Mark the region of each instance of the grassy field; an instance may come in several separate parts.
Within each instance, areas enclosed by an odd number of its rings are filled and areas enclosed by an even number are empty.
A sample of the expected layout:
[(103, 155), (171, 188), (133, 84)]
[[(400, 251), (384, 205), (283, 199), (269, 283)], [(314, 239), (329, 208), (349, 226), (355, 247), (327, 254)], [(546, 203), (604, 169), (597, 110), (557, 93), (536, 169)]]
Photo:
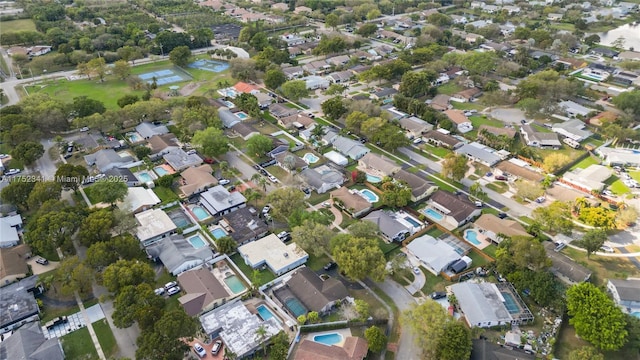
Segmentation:
[(157, 186), (153, 190), (155, 193), (160, 199), (162, 203), (168, 203), (179, 199), (178, 195), (171, 189), (169, 188)]
[(9, 33), (7, 32), (30, 31), (37, 31), (34, 22), (30, 19), (19, 19), (17, 20), (3, 21), (2, 28), (2, 32)]
[(62, 337), (61, 340), (64, 352), (67, 359), (86, 359), (88, 360), (99, 359), (97, 352), (94, 346), (87, 327), (82, 328)]
[[(251, 281), (253, 277), (253, 270), (250, 266), (246, 264), (242, 257), (238, 252), (231, 257), (231, 259), (236, 265), (245, 275)], [(275, 275), (268, 270), (260, 270), (257, 278), (258, 286), (260, 286), (275, 279)]]
[(311, 253), (310, 252), (309, 257), (306, 266), (310, 268), (315, 271), (318, 271), (322, 269), (324, 265), (326, 265), (330, 260), (328, 256), (324, 254), (320, 256), (316, 256)]
[(435, 291), (444, 291), (446, 286), (453, 284), (446, 280), (441, 277), (434, 275), (425, 269), (421, 267), (421, 269), (425, 275), (426, 279), (425, 284), (421, 290), (426, 295), (427, 295)]
[(509, 187), (506, 182), (496, 181), (494, 182), (488, 183), (486, 186), (487, 188), (502, 194), (509, 190)]
[(424, 151), (425, 151), (434, 155), (438, 157), (443, 158), (453, 151), (450, 150), (445, 148), (439, 147), (434, 146), (429, 144), (424, 144), (423, 146), (422, 144)]
[(436, 91), (440, 94), (452, 95), (464, 89), (463, 88), (455, 84), (455, 82), (449, 82), (445, 84), (438, 87)]
[(591, 156), (590, 156), (572, 166), (571, 169), (572, 170), (577, 168), (584, 169), (592, 165), (599, 164), (599, 160), (598, 160)]
[(116, 341), (111, 329), (107, 323), (106, 319), (102, 319), (92, 324), (93, 328), (95, 332), (99, 342), (106, 357), (109, 358), (115, 354), (118, 350), (118, 345), (117, 347)]
[[(453, 108), (455, 109), (462, 110), (477, 110), (479, 111), (485, 108), (483, 105), (477, 103), (465, 102), (464, 103), (452, 101), (451, 103)], [(503, 125), (502, 122), (501, 125)]]
[(604, 183), (608, 185), (608, 189), (614, 193), (614, 194), (619, 195), (625, 194), (630, 192), (629, 188), (624, 184), (622, 180), (615, 176), (613, 176)]
[(582, 265), (588, 268), (593, 272), (591, 282), (597, 285), (602, 285), (606, 284), (607, 279), (625, 279), (629, 277), (636, 277), (640, 276), (640, 272), (627, 258), (616, 258), (593, 255), (588, 260), (585, 252), (566, 247), (563, 252)]

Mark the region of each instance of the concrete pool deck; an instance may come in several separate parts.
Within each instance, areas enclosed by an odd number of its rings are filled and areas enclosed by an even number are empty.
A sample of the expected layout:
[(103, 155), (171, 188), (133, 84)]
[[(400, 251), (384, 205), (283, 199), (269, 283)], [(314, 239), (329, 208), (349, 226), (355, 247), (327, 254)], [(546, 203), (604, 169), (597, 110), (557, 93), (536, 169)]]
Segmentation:
[[(474, 227), (466, 228), (463, 232), (463, 239), (468, 243), (472, 245), (480, 250), (482, 250), (487, 247), (492, 243), (490, 239), (485, 235), (481, 233), (479, 229)], [(477, 245), (470, 241), (466, 239), (466, 233), (468, 230), (472, 230), (476, 232), (477, 236), (476, 238), (480, 243), (481, 244)]]
[(343, 328), (345, 329), (339, 329), (327, 331), (315, 332), (310, 333), (306, 334), (304, 338), (302, 339), (306, 339), (310, 341), (314, 341), (314, 337), (316, 336), (330, 334), (339, 333), (342, 337), (342, 341), (332, 345), (334, 346), (343, 347), (345, 342), (345, 338), (352, 336), (351, 330), (347, 328)]

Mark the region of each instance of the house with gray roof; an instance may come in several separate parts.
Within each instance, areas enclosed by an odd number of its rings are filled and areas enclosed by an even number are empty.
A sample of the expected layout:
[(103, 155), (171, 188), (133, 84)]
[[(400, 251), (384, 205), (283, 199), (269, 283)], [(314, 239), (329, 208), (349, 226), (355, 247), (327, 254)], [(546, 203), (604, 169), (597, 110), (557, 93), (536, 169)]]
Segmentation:
[(556, 246), (553, 242), (545, 241), (544, 245), (547, 257), (551, 259), (552, 264), (550, 271), (566, 284), (572, 285), (587, 281), (591, 278), (591, 271), (587, 268), (581, 265), (569, 257), (561, 253), (555, 251)]
[(333, 200), (334, 205), (348, 213), (353, 217), (356, 218), (361, 216), (368, 212), (372, 207), (372, 203), (359, 194), (358, 190), (352, 190), (346, 187), (341, 187), (330, 192), (330, 195)]
[(458, 227), (470, 221), (481, 214), (481, 209), (475, 206), (466, 196), (458, 195), (442, 190), (436, 190), (431, 196), (428, 201), (428, 207), (439, 215), (432, 215), (428, 211), (426, 214), (432, 221), (436, 221), (441, 225), (450, 230)]
[(529, 146), (543, 148), (551, 148), (558, 149), (561, 147), (561, 143), (559, 139), (557, 134), (552, 132), (545, 132), (539, 131), (534, 128), (529, 124), (523, 124), (520, 128), (520, 132), (526, 145)]
[(251, 125), (246, 123), (240, 122), (236, 124), (231, 128), (232, 132), (242, 137), (245, 141), (254, 136), (260, 134), (260, 132)]
[[(148, 255), (156, 261), (160, 260), (169, 273), (175, 276), (183, 272), (196, 267), (201, 266), (213, 260), (214, 254), (210, 247), (206, 246), (195, 248), (185, 237), (180, 234), (174, 234), (164, 238), (145, 249)], [(200, 233), (198, 236), (202, 239), (204, 236)]]
[(221, 185), (217, 185), (200, 194), (200, 202), (208, 211), (212, 216), (217, 217), (229, 213), (246, 206), (246, 199), (239, 191), (230, 192)]
[(31, 322), (22, 326), (11, 335), (0, 342), (0, 359), (5, 360), (65, 360), (65, 355), (60, 341), (56, 336), (50, 339), (46, 339), (40, 326), (37, 322)]
[(218, 109), (218, 115), (222, 123), (225, 128), (231, 128), (235, 125), (241, 122), (240, 118), (239, 118), (232, 113), (227, 107), (222, 107)]
[(328, 165), (322, 165), (315, 168), (308, 168), (302, 171), (298, 174), (304, 183), (310, 188), (320, 194), (339, 187), (344, 183), (345, 179), (342, 173)]
[(151, 150), (149, 157), (153, 161), (157, 160), (170, 151), (176, 149), (180, 149), (179, 143), (175, 135), (171, 133), (160, 135), (155, 135), (148, 139), (148, 146)]
[(301, 171), (308, 168), (309, 164), (304, 160), (298, 156), (288, 151), (286, 151), (276, 155), (274, 158), (276, 160), (276, 164), (287, 172), (291, 173), (292, 172)]
[(237, 245), (241, 245), (256, 240), (265, 236), (268, 231), (268, 225), (263, 220), (259, 218), (256, 210), (252, 207), (244, 207), (222, 216), (222, 224), (224, 229), (232, 239), (236, 241)]
[(14, 215), (6, 216), (0, 218), (0, 248), (4, 248), (11, 247), (18, 245), (20, 240), (19, 231), (21, 230), (23, 222), (20, 214), (16, 214)]
[(0, 333), (4, 333), (10, 331), (30, 322), (39, 320), (39, 307), (33, 293), (41, 291), (36, 286), (38, 280), (38, 276), (32, 276), (2, 287), (0, 293)]
[(290, 108), (282, 104), (276, 103), (274, 103), (269, 106), (269, 113), (276, 118), (279, 118), (293, 115), (298, 113), (298, 110)]
[(357, 141), (343, 136), (337, 136), (332, 144), (334, 149), (344, 155), (354, 160), (358, 160), (370, 152), (369, 148)]
[(327, 127), (324, 134), (321, 138), (322, 142), (326, 145), (333, 144), (333, 142), (337, 139), (339, 135), (338, 134), (335, 130), (328, 128)]
[(557, 106), (564, 111), (567, 116), (574, 118), (578, 116), (584, 117), (597, 110), (590, 109), (575, 102), (568, 100), (570, 101), (561, 101)]
[(433, 274), (437, 276), (451, 265), (461, 259), (462, 255), (456, 251), (456, 248), (444, 241), (438, 240), (429, 235), (423, 235), (411, 241), (406, 247), (407, 251), (418, 260), (420, 264)]
[(349, 82), (352, 77), (354, 76), (352, 72), (350, 71), (341, 71), (339, 72), (335, 72), (331, 73), (327, 76), (327, 80), (328, 80), (332, 83), (341, 84)]
[(378, 91), (377, 91), (370, 95), (370, 98), (374, 100), (382, 100), (386, 99), (391, 98), (396, 94), (398, 93), (398, 91), (392, 88), (384, 88)]
[(283, 67), (282, 70), (288, 80), (291, 80), (302, 77), (304, 74), (304, 69), (300, 66), (289, 66), (287, 67)]
[(455, 138), (449, 134), (449, 132), (443, 129), (436, 130), (430, 130), (425, 133), (423, 137), (426, 141), (434, 145), (451, 149), (454, 149), (464, 144), (463, 142)]
[(625, 280), (619, 279), (609, 279), (607, 283), (607, 290), (611, 293), (615, 303), (623, 309), (627, 313), (632, 313), (640, 310), (640, 279), (629, 279)]
[(390, 241), (400, 242), (412, 235), (412, 228), (406, 226), (397, 220), (395, 215), (392, 211), (376, 210), (364, 217), (363, 220), (371, 222), (377, 225), (382, 235)]
[(455, 150), (456, 153), (465, 155), (472, 161), (478, 162), (487, 166), (492, 167), (502, 160), (501, 156), (498, 155), (496, 150), (476, 142), (472, 142), (464, 145)]
[(203, 159), (196, 154), (189, 154), (181, 149), (173, 149), (163, 156), (163, 158), (172, 168), (178, 172), (188, 168), (198, 166), (203, 163)]
[(136, 126), (136, 132), (142, 136), (142, 138), (147, 139), (155, 135), (161, 135), (169, 133), (168, 128), (164, 125), (155, 125), (149, 122), (143, 122)]
[(103, 149), (91, 154), (84, 156), (84, 159), (88, 166), (93, 166), (102, 173), (108, 170), (118, 167), (123, 167), (127, 165), (132, 163), (134, 159), (130, 155), (120, 156), (114, 149)]
[(552, 131), (560, 135), (578, 142), (585, 140), (593, 134), (591, 131), (585, 129), (587, 125), (582, 121), (577, 119), (573, 119), (560, 123), (554, 123), (552, 126)]
[(325, 280), (321, 279), (314, 271), (307, 267), (303, 266), (291, 273), (291, 277), (286, 283), (287, 287), (300, 302), (310, 311), (315, 311), (322, 315), (328, 313), (335, 307), (337, 303), (346, 299), (349, 295), (348, 290), (342, 282), (335, 277), (331, 277)]
[(402, 182), (411, 189), (411, 201), (416, 202), (421, 200), (427, 197), (437, 190), (438, 190), (438, 186), (434, 183), (424, 178), (403, 169), (402, 169), (394, 174), (393, 178), (398, 181)]
[(471, 327), (490, 327), (511, 324), (513, 319), (505, 304), (505, 299), (495, 284), (488, 283), (461, 282), (450, 286), (450, 290), (455, 296), (458, 301), (460, 309), (464, 315), (467, 324)]
[(401, 166), (391, 159), (385, 156), (374, 153), (369, 153), (364, 156), (358, 160), (358, 168), (365, 172), (374, 172), (383, 176), (390, 176), (396, 173), (401, 170)]

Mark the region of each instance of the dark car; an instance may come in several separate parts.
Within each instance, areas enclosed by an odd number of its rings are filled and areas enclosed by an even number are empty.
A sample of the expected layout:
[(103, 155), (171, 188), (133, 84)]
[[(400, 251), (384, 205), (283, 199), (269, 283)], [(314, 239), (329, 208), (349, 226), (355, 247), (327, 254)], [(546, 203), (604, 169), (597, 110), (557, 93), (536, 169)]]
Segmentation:
[(507, 216), (507, 214), (503, 212), (502, 212), (498, 214), (498, 217), (501, 219), (505, 219)]
[(211, 158), (205, 158), (203, 161), (208, 164), (214, 164), (215, 162), (215, 160)]
[(509, 179), (506, 176), (502, 175), (496, 175), (495, 178), (497, 180), (503, 181), (507, 181)]
[(448, 295), (444, 292), (434, 292), (430, 294), (430, 298), (434, 300), (440, 299), (443, 298), (444, 298)]
[(327, 271), (334, 269), (337, 265), (335, 262), (331, 262), (327, 263), (324, 267), (324, 270)]

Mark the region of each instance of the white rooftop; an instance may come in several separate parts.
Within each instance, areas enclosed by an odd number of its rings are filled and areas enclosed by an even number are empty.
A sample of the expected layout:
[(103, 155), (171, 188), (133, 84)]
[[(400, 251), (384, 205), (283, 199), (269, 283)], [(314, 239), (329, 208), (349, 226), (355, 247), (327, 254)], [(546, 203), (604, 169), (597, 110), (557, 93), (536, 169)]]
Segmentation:
[(417, 258), (438, 273), (446, 269), (446, 267), (455, 261), (459, 260), (461, 256), (452, 246), (429, 235), (424, 235), (417, 238), (407, 245), (407, 250), (411, 252)]
[(286, 244), (274, 234), (270, 234), (260, 239), (238, 247), (238, 251), (249, 264), (254, 267), (263, 262), (276, 274), (280, 272), (279, 270), (283, 269), (305, 258), (308, 258), (308, 254), (295, 243), (293, 242)]
[(504, 304), (504, 298), (494, 283), (483, 283), (463, 282), (452, 285), (451, 289), (459, 303), (460, 307), (466, 318), (469, 324), (473, 325), (488, 322), (496, 323), (500, 322), (510, 322), (512, 318)]
[(134, 211), (141, 208), (146, 206), (149, 207), (160, 203), (161, 201), (158, 196), (154, 193), (152, 189), (149, 189), (141, 187), (129, 187), (127, 195), (122, 202), (118, 203), (118, 207), (123, 210)]
[(142, 242), (175, 230), (176, 226), (168, 215), (163, 210), (157, 209), (151, 209), (134, 215), (139, 224), (140, 224), (137, 229), (137, 237)]

